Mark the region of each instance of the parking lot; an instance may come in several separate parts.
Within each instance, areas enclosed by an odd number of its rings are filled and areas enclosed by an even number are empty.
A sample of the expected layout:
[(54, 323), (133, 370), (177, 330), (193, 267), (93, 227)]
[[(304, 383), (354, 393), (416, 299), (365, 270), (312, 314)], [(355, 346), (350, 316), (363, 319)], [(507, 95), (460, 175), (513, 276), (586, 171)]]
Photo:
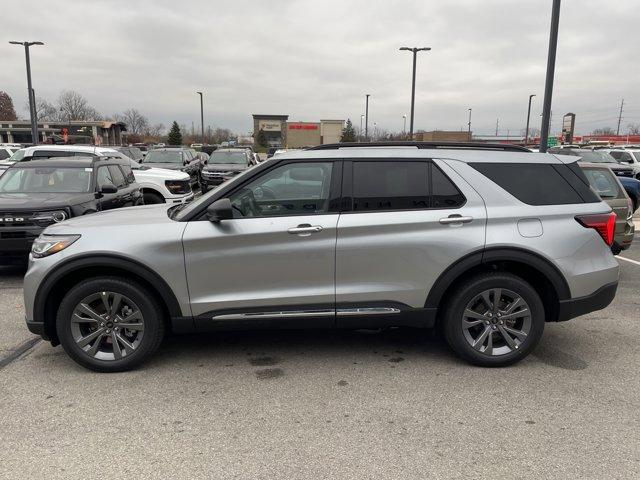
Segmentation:
[[(615, 301), (606, 309), (565, 323), (548, 324), (539, 348), (519, 365), (504, 369), (483, 369), (470, 366), (453, 355), (443, 341), (431, 333), (408, 330), (341, 332), (258, 332), (172, 337), (144, 369), (122, 374), (96, 374), (77, 366), (60, 348), (35, 339), (24, 327), (20, 269), (3, 269), (0, 278), (0, 402), (3, 414), (0, 418), (1, 478), (101, 478), (108, 477), (167, 478), (177, 473), (182, 478), (638, 478), (640, 474), (640, 389), (638, 341), (640, 264), (621, 260), (621, 281)], [(635, 245), (622, 256), (640, 262), (640, 251)]]

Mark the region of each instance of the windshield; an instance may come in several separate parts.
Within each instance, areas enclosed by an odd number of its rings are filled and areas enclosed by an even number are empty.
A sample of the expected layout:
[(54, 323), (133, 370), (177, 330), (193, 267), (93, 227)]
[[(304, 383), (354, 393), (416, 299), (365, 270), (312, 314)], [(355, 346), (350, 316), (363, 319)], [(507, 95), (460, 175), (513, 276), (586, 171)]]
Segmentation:
[(247, 164), (247, 158), (245, 152), (234, 152), (228, 151), (226, 152), (214, 151), (210, 157), (207, 163), (222, 164)]
[(181, 151), (160, 151), (156, 150), (154, 151), (150, 151), (144, 159), (144, 163), (166, 163), (181, 164), (183, 163)]
[(92, 168), (80, 168), (76, 167), (62, 168), (55, 167), (49, 168), (19, 168), (11, 167), (0, 178), (0, 193), (64, 193), (89, 192), (91, 182), (92, 172)]
[(581, 150), (576, 153), (578, 154), (584, 162), (599, 163), (618, 163), (611, 155), (605, 152), (597, 151), (585, 150)]
[(15, 152), (7, 161), (12, 162), (17, 162), (23, 159), (25, 154), (25, 149), (20, 149)]

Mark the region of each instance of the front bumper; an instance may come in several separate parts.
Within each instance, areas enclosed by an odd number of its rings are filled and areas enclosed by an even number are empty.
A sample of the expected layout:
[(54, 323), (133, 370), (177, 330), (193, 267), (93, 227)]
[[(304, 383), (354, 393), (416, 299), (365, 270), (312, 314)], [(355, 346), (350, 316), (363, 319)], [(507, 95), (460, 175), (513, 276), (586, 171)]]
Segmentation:
[(27, 227), (6, 227), (0, 228), (0, 263), (13, 259), (26, 259), (31, 249), (32, 242), (43, 232), (44, 227), (37, 227), (29, 226)]
[(591, 294), (582, 297), (563, 300), (559, 302), (558, 321), (565, 321), (588, 313), (606, 308), (614, 300), (618, 285), (617, 281), (603, 286)]
[(165, 200), (167, 204), (180, 204), (187, 203), (193, 200), (195, 196), (196, 195), (192, 192), (190, 193), (185, 195), (179, 196), (169, 196), (165, 197)]

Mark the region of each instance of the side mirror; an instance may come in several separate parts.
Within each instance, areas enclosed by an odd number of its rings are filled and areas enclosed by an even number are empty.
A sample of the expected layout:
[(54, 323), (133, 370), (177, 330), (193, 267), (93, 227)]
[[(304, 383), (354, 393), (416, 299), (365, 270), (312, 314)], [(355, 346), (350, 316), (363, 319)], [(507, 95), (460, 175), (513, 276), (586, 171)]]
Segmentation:
[(118, 190), (116, 186), (110, 183), (106, 183), (102, 185), (101, 185), (99, 189), (99, 193), (104, 194), (113, 194), (117, 193)]
[(207, 219), (212, 222), (216, 223), (221, 221), (231, 219), (233, 218), (233, 211), (232, 207), (231, 202), (228, 198), (224, 198), (216, 201), (210, 205), (207, 209)]

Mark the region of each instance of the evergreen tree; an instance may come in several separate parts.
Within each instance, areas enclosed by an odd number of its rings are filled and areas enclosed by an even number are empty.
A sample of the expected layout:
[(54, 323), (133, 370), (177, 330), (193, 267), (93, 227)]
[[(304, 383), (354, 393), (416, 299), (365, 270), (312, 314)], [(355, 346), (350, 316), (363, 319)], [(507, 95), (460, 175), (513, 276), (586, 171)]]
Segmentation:
[(5, 91), (0, 91), (0, 120), (17, 120), (17, 116), (14, 108), (12, 99)]
[(181, 132), (179, 127), (176, 121), (174, 121), (169, 132), (168, 136), (168, 140), (167, 140), (169, 145), (178, 145), (176, 146), (182, 145), (183, 140)]
[(346, 125), (342, 131), (342, 135), (340, 141), (343, 142), (355, 142), (356, 140), (356, 133), (354, 128), (350, 119), (348, 119), (346, 123)]
[(268, 142), (265, 134), (263, 130), (261, 129), (260, 129), (256, 138), (256, 142), (259, 146), (264, 147), (269, 147)]

